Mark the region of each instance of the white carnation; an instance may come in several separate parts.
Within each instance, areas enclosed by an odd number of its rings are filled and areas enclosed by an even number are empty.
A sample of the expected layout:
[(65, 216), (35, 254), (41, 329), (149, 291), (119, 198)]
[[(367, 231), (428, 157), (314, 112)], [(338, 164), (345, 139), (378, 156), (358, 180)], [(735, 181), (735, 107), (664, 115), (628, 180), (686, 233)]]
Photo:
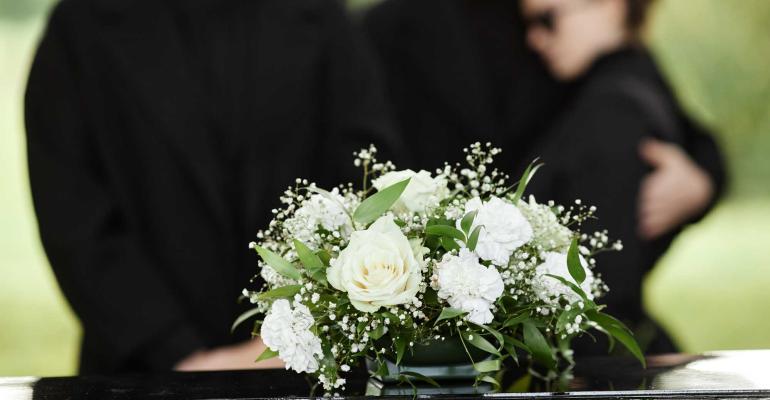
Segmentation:
[(297, 372), (305, 372), (312, 373), (318, 370), (319, 364), (319, 358), (323, 356), (320, 339), (309, 330), (315, 322), (308, 308), (300, 303), (296, 303), (293, 310), (288, 300), (280, 299), (273, 303), (262, 324), (260, 335), (265, 345), (272, 350), (278, 352), (278, 356), (286, 365), (286, 369), (292, 369)]
[(406, 170), (389, 172), (372, 181), (372, 184), (376, 189), (381, 190), (396, 183), (411, 178), (409, 183), (398, 200), (394, 203), (393, 208), (395, 212), (400, 214), (409, 212), (416, 213), (424, 212), (428, 206), (436, 205), (448, 196), (449, 192), (446, 179), (441, 176), (433, 178), (428, 171), (422, 170), (415, 172), (412, 170), (408, 169)]
[(503, 292), (504, 286), (501, 276), (494, 266), (487, 267), (479, 263), (479, 259), (473, 252), (462, 248), (458, 256), (446, 254), (440, 263), (436, 265), (435, 272), (437, 276), (438, 296), (448, 302), (451, 307), (467, 312), (466, 320), (482, 325), (492, 322), (494, 317), (490, 309), (492, 305)]
[[(484, 204), (477, 196), (465, 203), (465, 212), (478, 211), (472, 226), (471, 231), (477, 226), (482, 226), (475, 251), (481, 259), (490, 261), (496, 265), (503, 266), (508, 264), (511, 255), (516, 249), (529, 242), (533, 237), (532, 227), (516, 206), (497, 197), (493, 197)], [(457, 226), (459, 230), (461, 220), (457, 220)]]
[[(554, 278), (545, 275), (553, 275), (561, 277), (571, 282), (575, 282), (569, 273), (566, 253), (547, 252), (543, 255), (544, 261), (536, 267), (536, 274), (532, 281), (532, 287), (537, 296), (542, 300), (549, 303), (562, 297), (573, 303), (581, 300), (581, 297), (565, 284)], [(579, 286), (586, 294), (589, 299), (593, 299), (592, 290), (594, 279), (594, 275), (590, 269), (584, 268), (586, 274), (586, 278)], [(585, 265), (585, 261), (581, 258), (581, 262)]]

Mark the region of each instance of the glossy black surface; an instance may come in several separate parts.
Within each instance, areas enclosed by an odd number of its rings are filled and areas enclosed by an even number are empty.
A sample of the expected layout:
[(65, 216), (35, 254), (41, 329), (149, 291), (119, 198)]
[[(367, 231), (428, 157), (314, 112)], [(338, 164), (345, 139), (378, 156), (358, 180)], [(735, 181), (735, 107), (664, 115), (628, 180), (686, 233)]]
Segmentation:
[[(766, 350), (719, 352), (694, 356), (686, 355), (672, 355), (649, 357), (647, 370), (631, 359), (596, 358), (580, 361), (575, 369), (573, 378), (564, 392), (493, 393), (482, 395), (491, 399), (522, 398), (620, 398), (628, 399), (661, 398), (770, 398), (770, 351)], [(215, 398), (250, 399), (311, 396), (312, 382), (304, 376), (281, 370), (191, 373), (172, 373), (153, 375), (91, 376), (53, 378), (34, 378), (30, 377), (0, 378), (0, 399), (141, 398), (186, 399), (211, 399)], [(343, 396), (354, 398), (364, 396), (367, 385), (367, 378), (364, 372), (348, 377), (348, 391)], [(419, 397), (446, 399), (470, 397), (466, 395), (451, 394), (451, 387), (445, 387), (436, 394)]]

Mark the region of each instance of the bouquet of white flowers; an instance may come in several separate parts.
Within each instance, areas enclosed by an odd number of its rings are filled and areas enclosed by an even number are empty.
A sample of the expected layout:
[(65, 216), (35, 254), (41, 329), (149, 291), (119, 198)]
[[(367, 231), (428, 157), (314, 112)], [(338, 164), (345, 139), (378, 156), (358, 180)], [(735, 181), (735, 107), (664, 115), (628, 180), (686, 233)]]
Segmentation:
[[(523, 199), (526, 185), (539, 166), (531, 164), (516, 185), (508, 185), (509, 176), (489, 167), (499, 149), (477, 143), (465, 149), (467, 166), (446, 165), (432, 176), (428, 171), (396, 170), (392, 162), (378, 163), (374, 146), (356, 153), (355, 164), (363, 168), (363, 186), (357, 191), (351, 183), (326, 191), (300, 178), (281, 198), (284, 208), (275, 210), (268, 228), (257, 233), (258, 240), (249, 245), (260, 255), (259, 269), (264, 285), (256, 291), (245, 289), (243, 293), (256, 307), (239, 317), (233, 327), (256, 315), (253, 335), (261, 337), (267, 348), (258, 361), (278, 356), (290, 370), (315, 374), (326, 391), (344, 388), (345, 380), (339, 376), (367, 358), (378, 367), (374, 374), (387, 375), (386, 360), (397, 365), (422, 344), (454, 340), (478, 374), (476, 379), (499, 386), (495, 377), (506, 359), (535, 363), (553, 372), (560, 359), (572, 364), (570, 340), (588, 329), (598, 329), (622, 344), (643, 363), (643, 357), (630, 331), (595, 302), (607, 288), (592, 271), (598, 251), (621, 248), (619, 241), (610, 245), (606, 232), (580, 233), (575, 229), (596, 210), (576, 202), (570, 208)], [(431, 381), (430, 377), (408, 375)]]

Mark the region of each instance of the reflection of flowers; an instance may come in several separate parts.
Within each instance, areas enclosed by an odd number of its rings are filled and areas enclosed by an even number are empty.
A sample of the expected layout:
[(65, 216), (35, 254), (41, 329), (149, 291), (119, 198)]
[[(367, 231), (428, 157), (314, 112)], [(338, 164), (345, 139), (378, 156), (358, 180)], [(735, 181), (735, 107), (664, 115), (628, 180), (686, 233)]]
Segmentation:
[(382, 306), (404, 304), (412, 302), (421, 282), (420, 264), (415, 257), (412, 246), (389, 214), (378, 219), (366, 230), (353, 232), (348, 246), (341, 251), (338, 258), (331, 260), (327, 273), (328, 282), (336, 289), (347, 293), (352, 305), (359, 310), (366, 312), (375, 312)]
[(272, 350), (278, 352), (280, 359), (284, 361), (287, 369), (292, 369), (298, 372), (307, 372), (312, 373), (318, 370), (319, 364), (317, 357), (322, 357), (321, 341), (309, 329), (314, 323), (312, 315), (307, 307), (299, 303), (295, 303), (293, 311), (288, 300), (280, 299), (273, 303), (262, 324), (260, 335), (265, 345)]
[[(567, 261), (567, 254), (552, 252), (545, 252), (543, 263), (536, 267), (536, 275), (532, 283), (533, 288), (538, 297), (547, 302), (558, 301), (558, 297), (563, 297), (572, 302), (576, 302), (581, 300), (580, 296), (569, 287), (552, 277), (546, 276), (547, 274), (561, 277), (571, 282), (575, 282), (569, 273)], [(586, 275), (585, 279), (580, 286), (590, 300), (593, 298), (592, 289), (594, 278), (592, 271), (588, 268), (584, 268)], [(581, 258), (581, 262), (585, 265), (585, 261)]]
[(502, 295), (504, 286), (501, 276), (494, 266), (486, 267), (479, 263), (478, 256), (466, 249), (462, 249), (457, 257), (447, 253), (440, 263), (436, 264), (435, 271), (437, 276), (438, 296), (448, 302), (451, 307), (467, 312), (466, 319), (474, 323), (481, 325), (491, 323), (494, 317), (490, 309), (495, 300)]
[[(511, 255), (516, 249), (530, 241), (533, 236), (532, 227), (515, 205), (493, 196), (485, 204), (477, 197), (468, 201), (465, 206), (465, 212), (478, 211), (473, 223), (472, 230), (477, 226), (482, 226), (475, 251), (481, 259), (489, 261), (500, 266), (507, 265)], [(457, 224), (459, 229), (460, 222), (458, 219)]]
[(441, 177), (432, 178), (428, 171), (423, 170), (416, 172), (408, 169), (406, 170), (389, 172), (371, 182), (376, 189), (381, 190), (389, 186), (407, 179), (411, 179), (409, 183), (399, 199), (393, 206), (393, 210), (398, 213), (404, 213), (408, 212), (417, 213), (424, 212), (427, 206), (431, 205), (435, 206), (448, 195), (447, 183), (445, 178)]

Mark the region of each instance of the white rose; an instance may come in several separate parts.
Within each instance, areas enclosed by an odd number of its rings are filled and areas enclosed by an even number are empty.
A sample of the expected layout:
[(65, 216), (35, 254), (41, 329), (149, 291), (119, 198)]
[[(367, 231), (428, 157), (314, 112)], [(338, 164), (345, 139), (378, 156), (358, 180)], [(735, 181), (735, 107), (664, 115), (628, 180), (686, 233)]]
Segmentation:
[(278, 357), (285, 362), (286, 369), (292, 369), (297, 372), (305, 372), (312, 373), (318, 370), (319, 364), (318, 359), (323, 356), (320, 339), (309, 330), (315, 322), (308, 308), (302, 304), (296, 302), (293, 310), (288, 300), (280, 299), (273, 303), (264, 320), (260, 332), (260, 336), (266, 346), (272, 350), (278, 352)]
[(417, 213), (425, 211), (428, 206), (436, 205), (449, 195), (446, 179), (442, 177), (433, 178), (428, 171), (422, 170), (415, 172), (412, 170), (408, 169), (406, 170), (389, 172), (371, 182), (378, 191), (399, 182), (411, 178), (411, 180), (398, 200), (394, 203), (393, 210), (398, 213), (403, 213), (408, 212)]
[(438, 290), (438, 297), (446, 300), (451, 307), (459, 309), (468, 313), (466, 319), (476, 324), (483, 325), (492, 322), (494, 317), (490, 309), (492, 305), (503, 293), (504, 285), (501, 276), (494, 266), (487, 267), (479, 263), (479, 258), (472, 252), (462, 248), (458, 256), (446, 254), (441, 262), (437, 264), (434, 271), (437, 276)]
[[(484, 204), (477, 196), (465, 203), (465, 212), (478, 211), (471, 228), (471, 232), (478, 226), (482, 226), (475, 251), (481, 259), (489, 261), (496, 265), (503, 266), (507, 265), (510, 257), (515, 250), (530, 241), (533, 236), (533, 230), (529, 223), (516, 206), (497, 197), (493, 197)], [(460, 230), (461, 219), (455, 223)]]
[(327, 270), (327, 280), (334, 288), (347, 293), (352, 305), (359, 310), (366, 312), (375, 312), (381, 307), (408, 303), (412, 301), (418, 290), (421, 279), (420, 266), (410, 243), (389, 214), (381, 217), (365, 230), (353, 232), (349, 243), (340, 253), (338, 257), (330, 261), (330, 266)]
[[(545, 275), (553, 275), (561, 277), (571, 282), (575, 282), (568, 270), (567, 258), (567, 254), (554, 252), (545, 252), (543, 263), (536, 267), (536, 275), (533, 279), (532, 286), (535, 292), (540, 299), (547, 302), (563, 297), (572, 302), (580, 301), (581, 297), (569, 287), (558, 280)], [(579, 286), (586, 294), (589, 299), (593, 299), (592, 290), (594, 279), (594, 275), (590, 269), (584, 268), (586, 274), (586, 278)], [(582, 264), (585, 265), (585, 260), (581, 257)]]

